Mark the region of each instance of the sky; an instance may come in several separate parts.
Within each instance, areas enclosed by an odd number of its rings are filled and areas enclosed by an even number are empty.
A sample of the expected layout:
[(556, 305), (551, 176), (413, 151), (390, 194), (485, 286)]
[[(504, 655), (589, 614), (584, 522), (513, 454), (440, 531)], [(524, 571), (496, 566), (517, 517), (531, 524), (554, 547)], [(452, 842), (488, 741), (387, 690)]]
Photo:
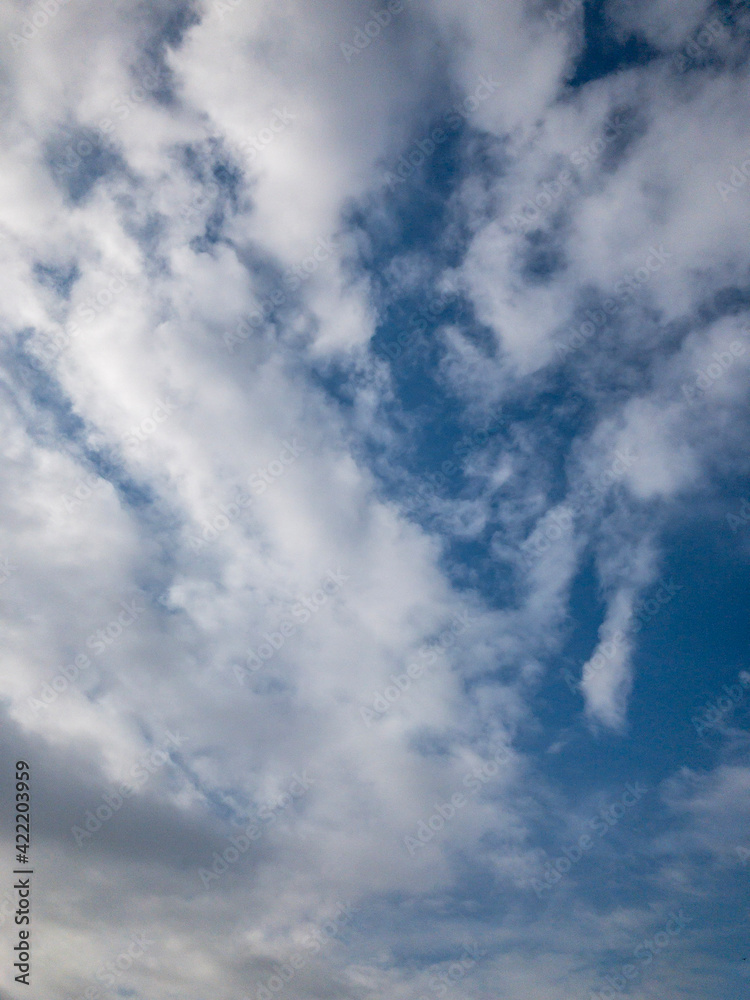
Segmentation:
[[(698, 0), (275, 0), (9, 0), (0, 10), (0, 581), (1, 997), (71, 1000), (607, 1000), (736, 1000), (750, 989), (750, 665), (748, 661), (750, 265), (750, 12), (745, 3)], [(30, 980), (20, 973), (15, 805), (17, 761), (28, 764), (31, 826)]]

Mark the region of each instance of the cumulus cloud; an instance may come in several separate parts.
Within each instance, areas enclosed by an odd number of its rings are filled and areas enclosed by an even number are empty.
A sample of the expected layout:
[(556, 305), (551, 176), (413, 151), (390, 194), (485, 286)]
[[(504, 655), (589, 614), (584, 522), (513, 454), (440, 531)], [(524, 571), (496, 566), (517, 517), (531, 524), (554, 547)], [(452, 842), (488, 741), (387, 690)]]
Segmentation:
[[(716, 523), (717, 575), (735, 579), (724, 515), (739, 506), (746, 463), (747, 285), (747, 76), (743, 13), (732, 8), (708, 44), (700, 26), (718, 13), (696, 2), (669, 19), (664, 5), (583, 4), (568, 16), (549, 4), (358, 4), (227, 1), (95, 4), (54, 1), (3, 9), (0, 216), (1, 446), (2, 776), (9, 799), (14, 761), (31, 763), (34, 868), (33, 990), (91, 1000), (112, 989), (152, 998), (307, 996), (579, 996), (605, 980), (608, 949), (631, 950), (698, 884), (693, 858), (679, 860), (675, 844), (706, 845), (729, 867), (733, 845), (711, 841), (711, 824), (729, 815), (746, 779), (735, 760), (675, 762), (659, 739), (627, 748), (630, 735), (650, 728), (644, 665), (669, 625), (671, 611), (638, 616), (690, 539)], [(703, 932), (693, 987), (718, 1000), (716, 941)], [(620, 818), (625, 782), (661, 783), (668, 772), (676, 783)], [(652, 970), (664, 990), (682, 984), (680, 942)], [(14, 867), (14, 836), (6, 829), (0, 851), (7, 873)], [(0, 976), (10, 996), (21, 990), (7, 963)], [(656, 877), (644, 859), (657, 847), (665, 864)], [(690, 793), (679, 782), (705, 767)]]

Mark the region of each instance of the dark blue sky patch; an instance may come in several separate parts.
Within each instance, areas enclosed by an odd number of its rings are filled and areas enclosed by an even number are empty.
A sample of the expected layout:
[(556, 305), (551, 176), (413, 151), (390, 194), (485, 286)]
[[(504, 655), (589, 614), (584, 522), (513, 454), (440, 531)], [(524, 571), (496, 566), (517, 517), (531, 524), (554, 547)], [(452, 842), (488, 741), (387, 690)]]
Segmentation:
[(496, 560), (490, 553), (489, 544), (493, 527), (490, 523), (478, 537), (468, 540), (457, 538), (452, 540), (446, 537), (444, 548), (440, 561), (441, 570), (458, 592), (470, 592), (478, 594), (488, 607), (499, 609), (513, 608), (519, 604), (519, 592), (517, 574), (510, 565)]
[[(573, 741), (559, 752), (538, 760), (548, 780), (574, 786), (586, 781), (595, 789), (599, 774), (605, 773), (614, 781), (631, 779), (636, 773), (653, 786), (683, 767), (701, 768), (715, 765), (725, 741), (718, 737), (712, 742), (700, 738), (694, 719), (723, 694), (722, 685), (733, 685), (746, 662), (747, 626), (750, 603), (746, 567), (738, 562), (732, 567), (721, 550), (721, 538), (727, 527), (720, 522), (706, 522), (702, 515), (689, 527), (683, 518), (663, 530), (662, 541), (666, 555), (658, 580), (645, 589), (635, 608), (641, 627), (634, 637), (634, 685), (629, 704), (627, 735), (623, 736), (602, 729), (591, 732), (584, 717), (582, 696), (570, 688), (580, 681), (583, 665), (594, 651), (605, 612), (592, 562), (579, 573), (572, 591), (570, 633), (559, 655), (551, 657), (549, 679), (538, 695), (534, 709), (544, 727), (542, 742), (557, 728)], [(662, 596), (674, 591), (667, 604), (656, 601), (656, 593), (663, 587)]]
[(48, 141), (45, 150), (46, 163), (55, 181), (75, 206), (84, 201), (98, 181), (107, 175), (124, 172), (125, 166), (120, 155), (98, 130), (82, 127), (65, 128), (57, 137)]
[(598, 156), (598, 169), (605, 175), (613, 174), (627, 159), (637, 146), (638, 142), (648, 131), (648, 121), (642, 109), (629, 106), (617, 108), (607, 119), (604, 125), (602, 139), (605, 143), (603, 150)]
[(222, 241), (224, 224), (228, 216), (238, 210), (245, 186), (245, 180), (241, 168), (233, 161), (230, 153), (212, 137), (199, 142), (175, 146), (174, 155), (178, 165), (201, 188), (193, 197), (192, 201), (183, 207), (183, 214), (188, 220), (205, 217), (205, 225), (203, 233), (193, 239), (192, 244), (196, 252), (204, 252), (212, 246)]
[(225, 242), (222, 235), (224, 222), (226, 217), (222, 206), (216, 204), (206, 219), (203, 233), (190, 240), (190, 247), (196, 253), (211, 252), (211, 248)]
[(219, 185), (222, 192), (234, 210), (238, 207), (239, 194), (243, 181), (242, 172), (226, 159), (219, 159), (213, 164), (212, 171), (213, 180)]
[(138, 85), (147, 74), (153, 73), (159, 81), (151, 92), (154, 100), (162, 104), (169, 105), (175, 103), (173, 84), (173, 75), (166, 58), (167, 49), (178, 49), (182, 44), (186, 33), (190, 28), (199, 23), (201, 18), (199, 4), (194, 0), (140, 0), (127, 15), (137, 22), (143, 39), (132, 60), (131, 72), (134, 85)]
[(378, 326), (371, 342), (372, 348), (376, 354), (389, 360), (394, 381), (399, 387), (399, 394), (408, 409), (412, 402), (424, 397), (424, 393), (434, 396), (434, 388), (427, 388), (426, 383), (435, 381), (438, 377), (438, 364), (445, 352), (444, 343), (439, 335), (439, 329), (442, 324), (460, 323), (466, 316), (464, 304), (457, 299), (444, 306), (427, 300), (420, 301), (414, 297), (410, 296), (385, 307), (386, 315), (385, 321)]
[[(444, 121), (444, 116), (436, 116), (433, 125), (427, 127), (409, 143), (394, 164), (383, 166), (383, 186), (370, 203), (354, 203), (348, 207), (344, 219), (348, 228), (365, 230), (370, 240), (370, 258), (373, 262), (411, 251), (423, 251), (434, 257), (439, 252), (447, 265), (458, 263), (465, 247), (446, 240), (445, 224), (449, 211), (449, 200), (461, 181), (467, 128), (460, 119), (455, 129), (444, 129), (445, 139), (435, 144), (429, 137)], [(362, 264), (367, 265), (367, 258), (363, 251)], [(481, 151), (475, 157), (481, 159)]]
[(750, 49), (750, 35), (748, 31), (746, 18), (747, 4), (744, 0), (715, 0), (701, 27), (712, 25), (707, 31), (698, 29), (692, 33), (680, 50), (681, 60), (675, 57), (675, 67), (685, 72), (708, 68), (712, 71), (737, 71), (746, 63)]
[(565, 270), (566, 264), (565, 253), (560, 241), (553, 232), (537, 229), (527, 234), (524, 245), (520, 267), (520, 274), (524, 281), (531, 285), (543, 286), (548, 284), (561, 272)]
[[(474, 588), (493, 606), (515, 606), (522, 592), (511, 563), (493, 556), (490, 541), (496, 531), (502, 539), (505, 529), (493, 504), (489, 509), (489, 520), (479, 536), (468, 540), (462, 537), (467, 527), (460, 511), (450, 512), (451, 523), (446, 523), (441, 503), (446, 500), (473, 500), (477, 495), (478, 484), (464, 474), (463, 464), (467, 455), (482, 453), (488, 462), (497, 462), (504, 451), (512, 453), (517, 464), (512, 484), (498, 495), (504, 502), (521, 496), (531, 480), (548, 492), (549, 505), (562, 501), (567, 492), (567, 460), (571, 426), (581, 420), (576, 406), (573, 411), (562, 389), (552, 388), (543, 377), (532, 392), (518, 390), (518, 397), (511, 397), (478, 438), (476, 428), (466, 422), (461, 406), (435, 387), (428, 391), (429, 381), (422, 372), (415, 375), (414, 386), (402, 381), (398, 405), (417, 415), (416, 426), (404, 419), (403, 442), (390, 450), (390, 462), (381, 464), (373, 454), (364, 455), (387, 497), (400, 503), (406, 515), (442, 535), (446, 545), (441, 567), (458, 589)], [(525, 455), (517, 451), (518, 433), (535, 441), (534, 454)], [(531, 531), (540, 512), (528, 508), (527, 529)], [(417, 396), (415, 389), (422, 387), (423, 395)]]
[(113, 451), (107, 454), (84, 447), (83, 451), (86, 459), (95, 473), (110, 482), (120, 496), (123, 506), (138, 510), (144, 510), (154, 503), (157, 499), (156, 495), (151, 487), (143, 483), (139, 483), (125, 473), (123, 463)]
[[(663, 342), (661, 336), (663, 331), (659, 315), (652, 309), (625, 295), (616, 296), (591, 289), (581, 289), (576, 307), (555, 332), (552, 341), (554, 352), (549, 363), (549, 369), (559, 368), (565, 388), (565, 393), (581, 397), (597, 405), (599, 417), (617, 409), (627, 397), (649, 385), (656, 369), (670, 353), (669, 345)], [(634, 344), (623, 335), (636, 321), (643, 332), (642, 339)], [(615, 311), (608, 312), (602, 307), (606, 300), (615, 301)], [(660, 345), (652, 350), (643, 347), (649, 342)], [(676, 331), (671, 339), (678, 345), (679, 339)], [(646, 336), (649, 330), (653, 331), (653, 337)], [(561, 377), (551, 374), (552, 379)]]
[[(490, 358), (496, 353), (496, 341), (491, 332), (476, 322), (471, 304), (460, 295), (438, 292), (439, 277), (445, 268), (460, 264), (472, 235), (469, 228), (452, 208), (451, 197), (461, 177), (467, 155), (473, 166), (484, 172), (488, 192), (501, 158), (498, 143), (490, 143), (478, 134), (471, 135), (462, 127), (424, 156), (419, 166), (409, 167), (407, 154), (401, 161), (406, 176), (403, 183), (392, 181), (378, 202), (351, 205), (347, 218), (348, 227), (366, 233), (357, 267), (367, 273), (381, 318), (371, 344), (376, 355), (388, 360), (398, 402), (390, 409), (404, 412), (410, 444), (403, 455), (405, 472), (418, 475), (434, 470), (448, 457), (463, 430), (460, 406), (440, 371), (446, 348), (438, 329), (444, 324), (454, 324)], [(419, 421), (407, 419), (419, 413)], [(468, 141), (470, 153), (463, 148)], [(407, 277), (413, 271), (418, 278)]]
[(540, 693), (539, 711), (543, 712), (546, 699), (550, 699), (552, 715), (548, 721), (553, 722), (555, 714), (559, 726), (559, 712), (553, 708), (558, 698), (563, 699), (576, 714), (582, 706), (573, 680), (580, 681), (581, 667), (596, 646), (598, 626), (606, 614), (606, 604), (602, 597), (596, 573), (593, 553), (588, 552), (584, 556), (571, 585), (569, 604), (569, 617), (564, 628), (561, 650), (550, 658), (549, 666), (550, 670), (549, 682)]
[(174, 73), (165, 60), (161, 52), (157, 52), (150, 57), (138, 57), (136, 61), (130, 68), (132, 86), (129, 92), (120, 99), (125, 105), (151, 101), (160, 106), (167, 108), (174, 108), (178, 103), (178, 98), (175, 91)]
[(139, 205), (132, 193), (118, 193), (115, 199), (119, 208), (121, 224), (125, 232), (134, 239), (142, 251), (144, 264), (147, 273), (154, 276), (167, 273), (168, 261), (161, 253), (160, 247), (167, 230), (167, 219), (155, 211), (139, 212)]
[(606, 13), (607, 0), (584, 0), (584, 29), (585, 35), (583, 52), (568, 83), (569, 87), (579, 87), (623, 69), (638, 65), (644, 65), (658, 56), (659, 52), (644, 38), (633, 35), (623, 38), (619, 37)]
[[(679, 352), (686, 337), (726, 316), (741, 316), (750, 304), (750, 290), (727, 286), (697, 305), (694, 314), (663, 323), (660, 313), (646, 302), (636, 301), (636, 297), (593, 288), (581, 289), (575, 309), (553, 337), (554, 354), (550, 364), (551, 369), (559, 368), (559, 376), (551, 374), (552, 379), (562, 378), (568, 393), (583, 397), (589, 407), (594, 403), (599, 417), (615, 412), (626, 399), (651, 387), (670, 357)], [(636, 323), (641, 336), (636, 341), (624, 335)], [(616, 303), (615, 313), (607, 313), (602, 307), (607, 298)], [(648, 285), (643, 292), (648, 295)]]
[(179, 145), (175, 148), (178, 163), (193, 181), (216, 189), (236, 207), (243, 180), (242, 170), (233, 161), (229, 151), (212, 136), (203, 140)]
[(153, 3), (153, 0), (137, 5), (150, 20), (153, 27), (153, 37), (161, 47), (177, 48), (182, 44), (186, 31), (200, 22), (201, 18), (201, 6), (194, 0), (172, 0), (162, 3)]
[(750, 283), (744, 287), (732, 286), (727, 286), (716, 291), (712, 296), (697, 307), (696, 312), (700, 322), (707, 324), (715, 321), (723, 316), (737, 316), (750, 309)]
[(59, 264), (36, 262), (33, 268), (34, 276), (39, 283), (52, 291), (62, 299), (68, 300), (73, 286), (80, 277), (80, 273), (77, 263)]
[[(18, 335), (13, 341), (7, 340), (0, 352), (0, 360), (13, 376), (13, 382), (18, 388), (14, 394), (20, 411), (29, 419), (33, 413), (33, 423), (26, 423), (26, 429), (43, 446), (57, 449), (61, 438), (73, 441), (78, 440), (85, 430), (85, 424), (74, 411), (69, 399), (52, 373), (33, 365), (24, 345), (31, 339), (31, 330)], [(34, 404), (32, 410), (26, 404), (26, 399)]]

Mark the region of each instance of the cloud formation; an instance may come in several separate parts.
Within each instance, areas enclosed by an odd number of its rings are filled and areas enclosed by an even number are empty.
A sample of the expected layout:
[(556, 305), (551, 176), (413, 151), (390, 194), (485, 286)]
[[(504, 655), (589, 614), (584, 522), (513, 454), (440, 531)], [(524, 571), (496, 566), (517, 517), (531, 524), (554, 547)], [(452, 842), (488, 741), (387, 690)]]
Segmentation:
[[(2, 617), (1, 774), (10, 799), (14, 761), (31, 763), (34, 868), (33, 994), (93, 999), (118, 989), (145, 1000), (290, 997), (569, 998), (606, 994), (625, 975), (634, 995), (739, 996), (748, 975), (737, 950), (746, 857), (747, 707), (741, 698), (701, 731), (690, 721), (740, 675), (747, 607), (741, 584), (750, 538), (739, 512), (746, 501), (749, 331), (748, 13), (742, 4), (583, 3), (303, 2), (15, 0), (2, 11), (0, 228)], [(13, 870), (13, 833), (3, 829), (3, 871)], [(23, 995), (8, 962), (0, 979), (9, 996)], [(15, 934), (3, 899), (0, 922)]]

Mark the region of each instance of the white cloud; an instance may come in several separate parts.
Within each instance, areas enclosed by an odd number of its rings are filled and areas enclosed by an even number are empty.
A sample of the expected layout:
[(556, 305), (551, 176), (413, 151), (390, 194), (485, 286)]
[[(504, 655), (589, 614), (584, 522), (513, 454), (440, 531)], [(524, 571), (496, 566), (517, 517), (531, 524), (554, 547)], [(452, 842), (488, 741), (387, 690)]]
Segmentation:
[[(624, 727), (635, 646), (628, 633), (634, 599), (653, 580), (658, 546), (640, 520), (644, 506), (694, 488), (711, 463), (680, 385), (737, 334), (737, 318), (698, 323), (698, 307), (741, 277), (746, 203), (724, 205), (714, 187), (744, 148), (735, 126), (747, 104), (740, 73), (706, 80), (700, 88), (667, 80), (662, 66), (631, 71), (559, 100), (580, 38), (550, 29), (541, 12), (517, 2), (500, 9), (440, 2), (428, 12), (412, 5), (349, 63), (339, 47), (370, 15), (363, 6), (241, 3), (221, 18), (213, 6), (66, 4), (17, 51), (8, 38), (29, 12), (17, 4), (3, 11), (1, 37), (10, 92), (0, 186), (3, 471), (0, 476), (1, 554), (18, 567), (2, 589), (6, 654), (1, 674), (6, 757), (26, 752), (34, 763), (38, 864), (45, 873), (34, 932), (50, 946), (34, 973), (38, 990), (77, 997), (140, 928), (156, 941), (126, 983), (155, 998), (250, 995), (342, 901), (363, 905), (360, 938), (311, 958), (291, 988), (300, 995), (361, 996), (366, 988), (411, 997), (472, 928), (491, 953), (453, 993), (501, 988), (510, 996), (578, 996), (590, 979), (569, 971), (569, 940), (531, 966), (528, 959), (558, 918), (529, 927), (524, 900), (487, 935), (472, 899), (459, 920), (451, 908), (462, 879), (485, 877), (517, 894), (539, 865), (536, 829), (546, 797), (568, 821), (570, 813), (522, 751), (414, 861), (402, 838), (457, 790), (499, 742), (538, 732), (535, 717), (549, 665), (564, 644), (573, 584), (590, 550), (607, 605), (594, 654), (608, 661), (582, 681), (588, 715), (613, 728)], [(466, 247), (434, 279), (464, 295), (501, 350), (479, 349), (468, 310), (441, 325), (435, 390), (461, 402), (466, 423), (495, 414), (494, 436), (473, 438), (448, 487), (410, 519), (375, 475), (396, 453), (416, 452), (420, 413), (399, 414), (397, 375), (369, 351), (379, 317), (378, 264), (362, 265), (399, 226), (382, 175), (443, 110), (473, 92), (485, 76), (493, 94), (468, 109), (455, 167), (467, 175), (448, 205), (451, 226), (470, 218)], [(606, 292), (663, 243), (672, 257), (620, 315), (623, 354), (640, 351), (658, 325), (650, 378), (610, 393), (586, 349), (572, 364), (592, 413), (588, 429), (574, 431), (561, 462), (540, 415), (526, 421), (517, 412), (558, 370), (553, 338), (576, 318), (585, 292)], [(561, 266), (531, 281), (523, 236), (509, 232), (506, 215), (599, 132), (620, 106), (640, 107), (640, 130), (617, 163), (580, 177), (542, 222)], [(170, 728), (186, 734), (186, 745), (80, 849), (69, 830)], [(197, 873), (262, 804), (276, 800), (305, 767), (315, 777), (310, 793), (283, 809), (217, 888), (205, 893)], [(476, 619), (374, 726), (366, 727), (360, 712), (468, 607)], [(419, 291), (436, 270), (429, 250), (395, 249), (384, 295)], [(746, 358), (739, 356), (699, 401), (718, 425), (740, 407)], [(638, 457), (561, 529), (556, 520), (629, 449)], [(451, 544), (487, 545), (488, 558), (456, 577)], [(283, 278), (331, 238), (337, 249), (294, 286)], [(232, 669), (265, 641), (275, 652), (240, 686)], [(346, 579), (307, 619), (301, 612), (331, 572)], [(404, 902), (413, 953), (404, 959), (393, 925)], [(131, 628), (111, 625), (134, 593), (145, 607)], [(513, 595), (498, 609), (486, 597), (485, 570)], [(470, 156), (484, 142), (496, 158), (486, 177)], [(665, 331), (678, 320), (692, 331), (674, 348)], [(245, 319), (245, 335), (230, 353), (223, 337)], [(28, 361), (58, 335), (46, 369)], [(548, 542), (528, 561), (523, 544), (535, 533)], [(28, 705), (47, 685), (56, 695), (46, 707)], [(290, 441), (302, 445), (293, 463), (279, 458)], [(73, 165), (62, 177), (50, 169), (64, 153)], [(607, 637), (619, 629), (625, 637), (610, 658)], [(64, 499), (83, 484), (83, 500), (71, 510)], [(226, 517), (240, 490), (253, 501)], [(266, 490), (253, 487), (258, 470), (269, 469)], [(100, 654), (91, 637), (112, 627)], [(279, 644), (282, 621), (296, 626)]]

